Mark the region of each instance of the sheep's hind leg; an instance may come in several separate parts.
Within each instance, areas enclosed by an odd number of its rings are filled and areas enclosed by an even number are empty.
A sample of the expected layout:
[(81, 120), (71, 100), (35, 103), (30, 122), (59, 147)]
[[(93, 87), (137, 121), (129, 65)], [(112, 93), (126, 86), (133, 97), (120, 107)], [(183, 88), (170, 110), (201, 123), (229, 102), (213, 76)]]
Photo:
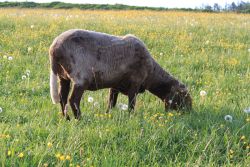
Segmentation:
[(75, 84), (74, 84), (72, 93), (69, 102), (70, 100), (70, 104), (73, 112), (76, 119), (80, 119), (81, 115), (80, 106), (80, 101), (84, 91), (84, 87), (83, 85)]
[(109, 94), (108, 108), (106, 112), (107, 114), (114, 106), (115, 108), (115, 104), (116, 105), (119, 92), (117, 89), (111, 88)]
[(67, 101), (70, 89), (70, 80), (67, 80), (63, 78), (59, 78), (60, 82), (60, 88), (59, 93), (60, 101), (62, 112), (64, 116), (64, 118), (65, 116), (67, 120), (70, 120), (70, 118), (68, 114), (67, 113)]

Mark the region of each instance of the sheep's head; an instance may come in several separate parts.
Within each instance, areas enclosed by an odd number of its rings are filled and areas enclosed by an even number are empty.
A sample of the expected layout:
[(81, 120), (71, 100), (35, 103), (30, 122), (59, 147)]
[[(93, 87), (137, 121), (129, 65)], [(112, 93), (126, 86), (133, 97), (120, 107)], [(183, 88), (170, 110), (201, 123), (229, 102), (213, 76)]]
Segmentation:
[(164, 100), (165, 102), (165, 106), (166, 112), (169, 109), (180, 110), (185, 109), (190, 110), (192, 107), (192, 99), (186, 87), (182, 84), (181, 85), (175, 86), (172, 87), (170, 93), (166, 96)]

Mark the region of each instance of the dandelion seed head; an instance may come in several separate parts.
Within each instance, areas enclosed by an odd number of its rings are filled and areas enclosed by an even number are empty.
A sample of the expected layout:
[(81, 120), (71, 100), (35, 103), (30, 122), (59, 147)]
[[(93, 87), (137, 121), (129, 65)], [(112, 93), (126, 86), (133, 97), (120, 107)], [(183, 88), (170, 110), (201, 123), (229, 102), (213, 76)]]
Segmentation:
[(9, 61), (12, 61), (13, 59), (12, 55), (11, 57), (10, 55), (8, 58)]
[(99, 103), (98, 102), (94, 102), (94, 106), (97, 107), (99, 106)]
[(125, 110), (124, 111), (128, 109), (128, 105), (124, 104), (121, 106), (121, 110)]
[(91, 103), (94, 101), (93, 97), (89, 96), (88, 98), (88, 102)]
[(247, 114), (250, 114), (250, 107), (249, 107), (245, 109), (244, 108), (244, 112)]
[(0, 113), (4, 112), (3, 111), (3, 110), (0, 106)]
[(22, 80), (25, 80), (27, 78), (26, 75), (22, 75)]
[(207, 94), (207, 92), (203, 90), (201, 92), (200, 90), (200, 95), (201, 97), (205, 97)]
[(231, 115), (227, 115), (223, 118), (227, 121), (230, 122), (232, 122), (233, 118)]
[(26, 75), (29, 76), (30, 74), (30, 70), (26, 70)]
[(163, 53), (161, 51), (160, 56), (163, 56)]
[(34, 27), (34, 25), (31, 25), (30, 28), (33, 29)]
[(29, 46), (27, 50), (29, 51), (27, 52), (29, 52), (33, 51), (32, 50), (31, 46), (30, 48)]

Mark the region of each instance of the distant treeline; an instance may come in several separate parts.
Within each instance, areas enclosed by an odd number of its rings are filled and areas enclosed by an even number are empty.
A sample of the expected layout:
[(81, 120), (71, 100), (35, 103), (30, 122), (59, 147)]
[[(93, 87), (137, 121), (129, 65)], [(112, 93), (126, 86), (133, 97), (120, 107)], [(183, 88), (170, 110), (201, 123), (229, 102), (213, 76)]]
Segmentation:
[(106, 4), (75, 4), (59, 2), (44, 3), (26, 2), (9, 2), (5, 1), (7, 2), (0, 2), (0, 8), (8, 8), (12, 7), (23, 8), (43, 8), (64, 9), (70, 9), (75, 8), (85, 10), (155, 10), (159, 11), (168, 10), (192, 11), (211, 12), (229, 12), (234, 11), (232, 12), (246, 13), (250, 13), (250, 3), (248, 2), (244, 2), (242, 1), (239, 3), (226, 4), (226, 6), (222, 7), (216, 3), (212, 6), (208, 5), (204, 5), (200, 8), (193, 9), (189, 8), (180, 8), (170, 9), (162, 7), (131, 6), (127, 5), (119, 4), (112, 5)]

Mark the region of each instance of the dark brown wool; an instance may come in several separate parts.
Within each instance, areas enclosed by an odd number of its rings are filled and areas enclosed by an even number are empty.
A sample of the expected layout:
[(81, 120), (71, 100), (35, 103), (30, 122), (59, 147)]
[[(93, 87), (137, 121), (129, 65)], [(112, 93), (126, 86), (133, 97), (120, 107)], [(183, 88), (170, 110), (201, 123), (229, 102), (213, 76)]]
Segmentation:
[[(60, 102), (64, 116), (68, 119), (67, 110), (68, 97), (70, 89), (70, 82), (73, 86), (73, 90), (69, 102), (74, 114), (77, 119), (81, 116), (80, 107), (79, 107), (81, 98), (85, 90), (96, 90), (106, 88), (110, 88), (110, 92), (108, 110), (116, 105), (118, 95), (120, 92), (128, 96), (129, 102), (129, 111), (134, 109), (136, 101), (136, 95), (145, 91), (146, 90), (159, 97), (165, 104), (166, 109), (172, 109), (191, 108), (192, 104), (192, 100), (185, 86), (171, 75), (162, 69), (159, 65), (151, 56), (143, 42), (133, 35), (128, 35), (121, 37), (91, 31), (81, 30), (70, 30), (61, 34), (55, 39), (50, 48), (50, 61), (51, 65), (50, 84), (51, 97), (54, 103)], [(57, 91), (57, 77), (59, 78), (60, 84), (59, 94)]]

